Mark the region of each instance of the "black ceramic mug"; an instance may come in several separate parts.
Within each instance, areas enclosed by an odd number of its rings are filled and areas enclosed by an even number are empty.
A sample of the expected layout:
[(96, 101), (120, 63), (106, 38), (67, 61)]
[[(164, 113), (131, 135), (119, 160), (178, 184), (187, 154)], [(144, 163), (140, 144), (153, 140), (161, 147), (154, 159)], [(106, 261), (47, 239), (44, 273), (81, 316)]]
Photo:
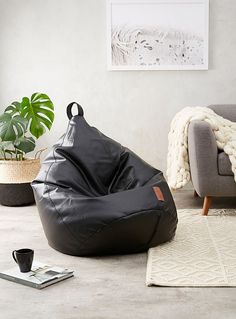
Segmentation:
[(34, 251), (30, 249), (25, 248), (25, 249), (14, 250), (12, 253), (13, 258), (15, 261), (19, 266), (21, 272), (24, 273), (29, 272), (31, 269), (34, 255)]

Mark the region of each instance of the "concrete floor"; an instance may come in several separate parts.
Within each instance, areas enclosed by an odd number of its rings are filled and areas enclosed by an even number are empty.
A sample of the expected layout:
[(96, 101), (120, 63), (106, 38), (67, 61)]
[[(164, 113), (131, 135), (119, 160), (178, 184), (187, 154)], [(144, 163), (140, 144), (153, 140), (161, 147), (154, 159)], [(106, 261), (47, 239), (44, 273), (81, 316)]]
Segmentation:
[[(169, 318), (181, 319), (190, 318), (225, 319), (236, 318), (236, 288), (181, 288), (145, 287), (146, 262), (147, 256), (143, 254), (97, 258), (83, 258), (67, 256), (55, 251), (48, 246), (35, 206), (16, 208), (11, 208), (0, 206), (0, 270), (15, 266), (11, 256), (11, 251), (18, 248), (29, 247), (35, 249), (35, 260), (64, 266), (75, 270), (75, 277), (40, 291), (0, 279), (0, 319), (22, 318), (27, 319), (51, 318), (64, 319), (84, 319), (91, 318), (98, 319), (117, 318), (121, 319), (158, 318), (162, 319)], [(201, 207), (202, 199), (192, 197), (192, 191), (182, 191), (175, 194), (176, 203), (178, 208)], [(218, 200), (213, 202), (214, 207), (236, 207), (236, 199)]]

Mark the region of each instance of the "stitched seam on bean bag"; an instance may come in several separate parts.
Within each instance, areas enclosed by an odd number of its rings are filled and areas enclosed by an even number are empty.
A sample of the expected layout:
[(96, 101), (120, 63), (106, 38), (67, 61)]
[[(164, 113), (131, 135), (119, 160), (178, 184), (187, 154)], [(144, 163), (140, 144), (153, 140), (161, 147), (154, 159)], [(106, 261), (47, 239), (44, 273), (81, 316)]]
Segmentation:
[[(48, 192), (47, 192), (49, 200), (50, 200), (54, 207), (57, 213), (63, 224), (67, 230), (72, 236), (75, 239), (79, 242), (79, 240), (70, 229), (68, 225), (64, 222), (63, 217), (59, 212), (55, 204), (50, 195), (50, 193), (49, 188), (47, 184), (47, 180), (49, 172), (54, 164), (57, 162), (55, 155), (55, 149), (54, 147), (53, 152), (54, 162), (52, 163), (51, 164), (47, 172), (45, 179), (45, 186)], [(62, 146), (64, 142), (66, 134), (67, 134), (69, 129), (70, 123), (70, 121), (67, 127), (67, 130), (60, 145), (58, 146)]]
[(151, 209), (147, 210), (143, 210), (138, 212), (129, 213), (131, 214), (124, 216), (114, 219), (111, 223), (104, 225), (106, 226), (101, 227), (87, 237), (81, 244), (81, 245), (85, 245), (88, 240), (92, 238), (92, 237), (98, 233), (99, 233), (105, 229), (111, 226), (115, 223), (118, 222), (118, 221), (126, 218), (137, 214), (138, 215), (144, 212), (156, 211), (160, 211), (161, 213), (161, 210), (159, 209)]

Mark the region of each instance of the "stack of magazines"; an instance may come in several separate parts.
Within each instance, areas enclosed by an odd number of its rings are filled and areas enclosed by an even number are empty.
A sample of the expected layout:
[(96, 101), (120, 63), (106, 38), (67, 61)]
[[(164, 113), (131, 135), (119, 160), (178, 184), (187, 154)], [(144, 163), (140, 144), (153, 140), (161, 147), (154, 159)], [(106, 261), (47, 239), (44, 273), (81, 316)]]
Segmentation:
[(15, 267), (6, 271), (0, 273), (0, 278), (1, 278), (18, 283), (39, 289), (41, 289), (58, 282), (64, 280), (73, 276), (73, 271), (63, 268), (55, 266), (50, 266), (46, 264), (35, 262), (32, 267), (31, 271), (26, 273), (20, 272), (19, 267)]

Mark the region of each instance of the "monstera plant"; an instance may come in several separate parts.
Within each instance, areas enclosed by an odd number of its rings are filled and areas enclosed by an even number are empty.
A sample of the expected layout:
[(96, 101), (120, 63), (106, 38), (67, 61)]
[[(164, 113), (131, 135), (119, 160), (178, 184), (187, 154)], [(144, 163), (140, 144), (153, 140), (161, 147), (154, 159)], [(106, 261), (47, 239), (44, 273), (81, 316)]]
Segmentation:
[(36, 144), (36, 140), (43, 135), (46, 131), (51, 129), (54, 119), (54, 105), (48, 96), (43, 93), (34, 93), (30, 98), (26, 97), (22, 98), (21, 102), (16, 101), (11, 103), (0, 117), (0, 203), (4, 205), (14, 206), (32, 203), (34, 199), (32, 190), (30, 186), (31, 181), (36, 177), (40, 168), (40, 159), (35, 154), (35, 158), (29, 158), (25, 155), (35, 150)]
[(54, 119), (54, 107), (52, 102), (46, 94), (40, 93), (35, 93), (29, 98), (24, 96), (21, 102), (14, 102), (6, 108), (4, 112), (0, 117), (0, 156), (5, 160), (9, 159), (24, 160), (26, 154), (33, 151), (36, 145), (35, 139), (37, 139), (45, 133), (46, 129), (50, 130)]

